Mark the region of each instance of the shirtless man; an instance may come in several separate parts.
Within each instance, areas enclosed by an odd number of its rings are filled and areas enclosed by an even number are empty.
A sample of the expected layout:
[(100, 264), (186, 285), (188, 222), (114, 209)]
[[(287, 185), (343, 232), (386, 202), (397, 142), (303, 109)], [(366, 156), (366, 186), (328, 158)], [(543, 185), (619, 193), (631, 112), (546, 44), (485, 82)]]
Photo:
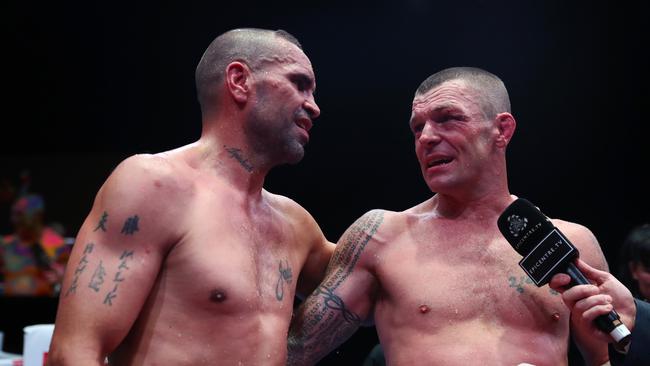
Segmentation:
[(333, 248), (311, 216), (296, 202), (262, 189), (268, 170), (279, 164), (298, 162), (303, 156), (312, 122), (320, 113), (313, 96), (315, 81), (312, 66), (295, 38), (284, 31), (241, 29), (230, 31), (216, 38), (205, 52), (196, 70), (197, 91), (202, 113), (202, 134), (198, 141), (171, 151), (150, 155), (137, 155), (122, 161), (99, 190), (93, 206), (78, 235), (65, 275), (48, 362), (52, 365), (103, 365), (106, 358), (116, 365), (283, 365), (286, 359), (286, 341), (295, 292), (309, 294), (321, 280)]
[[(519, 256), (501, 235), (496, 224), (498, 217), (515, 198), (510, 194), (507, 183), (505, 152), (515, 130), (516, 121), (510, 112), (509, 96), (501, 80), (488, 72), (473, 68), (451, 68), (433, 75), (422, 83), (414, 96), (410, 126), (415, 138), (415, 150), (425, 181), (435, 196), (403, 212), (372, 210), (357, 220), (340, 239), (321, 285), (307, 298), (296, 313), (290, 330), (289, 349), (289, 364), (313, 364), (354, 333), (362, 321), (373, 317), (388, 365), (515, 365), (523, 363), (554, 366), (568, 364), (569, 311), (558, 294), (547, 287), (537, 288), (518, 266)], [(606, 268), (607, 264), (595, 237), (587, 228), (570, 222), (552, 220), (579, 249), (584, 260), (599, 268)], [(577, 339), (591, 365), (606, 361), (607, 350), (582, 339)]]

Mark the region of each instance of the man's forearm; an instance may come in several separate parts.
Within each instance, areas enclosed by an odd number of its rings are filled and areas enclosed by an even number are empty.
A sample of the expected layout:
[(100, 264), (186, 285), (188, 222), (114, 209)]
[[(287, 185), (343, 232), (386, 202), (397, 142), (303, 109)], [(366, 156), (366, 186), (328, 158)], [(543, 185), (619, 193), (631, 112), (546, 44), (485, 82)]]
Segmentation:
[(314, 292), (299, 308), (292, 323), (288, 339), (288, 358), (287, 365), (296, 366), (313, 365), (346, 340), (357, 330), (361, 322), (360, 316), (348, 310), (342, 299), (334, 294), (328, 287), (320, 285)]

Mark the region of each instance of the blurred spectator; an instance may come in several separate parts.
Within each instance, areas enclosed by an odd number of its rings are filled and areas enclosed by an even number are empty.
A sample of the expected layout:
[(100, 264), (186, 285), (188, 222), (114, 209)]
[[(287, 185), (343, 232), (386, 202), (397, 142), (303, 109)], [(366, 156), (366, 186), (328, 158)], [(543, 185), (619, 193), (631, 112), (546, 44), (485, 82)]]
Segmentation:
[(0, 239), (0, 279), (3, 283), (2, 291), (8, 296), (54, 296), (58, 294), (65, 264), (69, 254), (69, 246), (65, 244), (63, 236), (52, 228), (44, 225), (44, 202), (41, 196), (33, 194), (28, 194), (18, 198), (11, 207), (11, 222), (14, 232)]
[(622, 247), (622, 254), (619, 258), (619, 277), (632, 293), (635, 298), (646, 300), (650, 300), (650, 224), (647, 223), (636, 227), (630, 231), (625, 240)]

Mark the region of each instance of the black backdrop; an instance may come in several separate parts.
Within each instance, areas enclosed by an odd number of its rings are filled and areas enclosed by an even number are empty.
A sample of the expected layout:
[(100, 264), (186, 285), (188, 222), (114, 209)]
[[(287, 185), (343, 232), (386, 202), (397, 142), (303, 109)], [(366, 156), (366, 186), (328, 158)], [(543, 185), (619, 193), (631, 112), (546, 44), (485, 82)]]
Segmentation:
[[(30, 170), (33, 190), (46, 196), (48, 220), (62, 223), (69, 236), (74, 236), (91, 205), (96, 190), (118, 162), (130, 154), (165, 150), (197, 140), (201, 128), (192, 75), (202, 52), (216, 35), (235, 27), (283, 28), (298, 37), (314, 66), (318, 87), (316, 99), (323, 112), (313, 128), (305, 159), (299, 165), (276, 168), (267, 179), (267, 190), (292, 197), (312, 213), (329, 239), (334, 241), (359, 215), (372, 208), (403, 210), (430, 196), (417, 168), (408, 122), (413, 91), (425, 77), (442, 68), (461, 65), (482, 67), (500, 76), (508, 86), (518, 127), (508, 153), (511, 192), (531, 200), (550, 216), (585, 224), (596, 234), (611, 265), (615, 260), (619, 245), (629, 228), (650, 220), (646, 190), (649, 152), (645, 113), (648, 96), (648, 31), (642, 22), (648, 14), (648, 3), (631, 4), (584, 1), (493, 1), (481, 0), (441, 1), (407, 0), (403, 1), (347, 1), (203, 3), (173, 2), (119, 4), (82, 1), (38, 3), (11, 1), (1, 4), (3, 92), (0, 140), (0, 177), (16, 182), (20, 170)], [(338, 354), (365, 352), (365, 345)], [(370, 330), (362, 342), (374, 343)]]

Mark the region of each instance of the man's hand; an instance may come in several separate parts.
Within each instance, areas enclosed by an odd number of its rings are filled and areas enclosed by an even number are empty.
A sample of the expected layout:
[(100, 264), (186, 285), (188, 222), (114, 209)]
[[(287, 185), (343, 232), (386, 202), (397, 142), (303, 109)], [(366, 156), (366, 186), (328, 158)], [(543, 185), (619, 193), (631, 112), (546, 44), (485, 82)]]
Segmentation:
[(605, 315), (614, 309), (618, 312), (623, 323), (632, 331), (635, 322), (636, 308), (632, 295), (628, 289), (610, 273), (598, 270), (578, 259), (575, 264), (585, 276), (594, 285), (579, 285), (568, 288), (564, 287), (570, 283), (570, 277), (565, 274), (556, 274), (548, 285), (562, 294), (563, 301), (571, 311), (572, 325), (572, 330), (578, 338), (585, 339), (591, 337), (599, 341), (611, 343), (613, 339), (608, 335), (596, 328), (593, 320), (600, 315)]

